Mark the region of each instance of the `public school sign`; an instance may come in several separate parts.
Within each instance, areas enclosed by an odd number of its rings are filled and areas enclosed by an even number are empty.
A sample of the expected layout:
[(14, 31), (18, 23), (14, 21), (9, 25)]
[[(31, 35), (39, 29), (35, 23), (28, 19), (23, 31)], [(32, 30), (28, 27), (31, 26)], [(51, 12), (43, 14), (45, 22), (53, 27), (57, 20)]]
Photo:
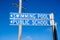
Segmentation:
[(15, 13), (11, 12), (10, 15), (9, 20), (10, 18), (10, 25), (20, 25), (33, 26), (44, 26), (42, 25), (47, 26), (49, 26), (54, 24), (53, 20), (54, 22), (53, 14), (49, 14), (39, 13), (24, 13), (18, 14), (20, 13)]

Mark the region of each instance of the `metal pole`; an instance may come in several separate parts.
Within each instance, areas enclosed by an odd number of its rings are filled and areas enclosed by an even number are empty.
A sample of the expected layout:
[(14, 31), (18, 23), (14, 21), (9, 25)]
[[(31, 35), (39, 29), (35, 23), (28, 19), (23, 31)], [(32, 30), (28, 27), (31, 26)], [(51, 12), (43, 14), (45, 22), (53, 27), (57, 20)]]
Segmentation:
[(58, 40), (57, 37), (57, 27), (56, 29), (57, 24), (54, 25), (53, 36), (53, 40)]
[(57, 33), (56, 30), (57, 32), (56, 28), (56, 24), (54, 22), (54, 16), (52, 12), (50, 15), (50, 23), (52, 26), (53, 38), (53, 40), (57, 40)]
[(22, 0), (19, 0), (19, 13), (23, 12), (22, 11)]
[[(18, 40), (21, 40), (22, 30), (22, 25), (19, 25), (19, 29), (18, 32), (19, 30), (18, 35)], [(19, 13), (23, 12), (22, 11), (22, 0), (19, 0)]]
[(51, 18), (50, 23), (52, 26), (53, 31), (52, 29), (53, 32), (53, 40), (57, 40), (57, 34), (56, 25), (58, 24), (54, 23), (54, 16), (52, 12), (50, 15), (50, 20)]

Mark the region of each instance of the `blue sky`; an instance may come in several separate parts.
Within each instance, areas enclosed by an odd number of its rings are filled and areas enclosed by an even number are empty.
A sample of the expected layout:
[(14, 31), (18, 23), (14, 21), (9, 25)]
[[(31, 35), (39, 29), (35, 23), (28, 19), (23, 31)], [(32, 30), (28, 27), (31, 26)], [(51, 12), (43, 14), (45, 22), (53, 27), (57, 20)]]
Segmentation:
[[(18, 12), (18, 8), (12, 5), (12, 3), (17, 3), (18, 5), (19, 1), (17, 0), (0, 0), (0, 40), (17, 40), (18, 38), (18, 26), (10, 26), (9, 23), (9, 13), (12, 12)], [(57, 22), (57, 30), (58, 40), (60, 40), (60, 26), (59, 28), (60, 24), (59, 26), (60, 22), (60, 0), (27, 0), (25, 3), (23, 0), (23, 6), (27, 9), (23, 9), (22, 12), (25, 13), (49, 13), (53, 12), (54, 14), (55, 22)], [(36, 27), (30, 26), (26, 27), (28, 26), (23, 26), (22, 36), (22, 40), (26, 40), (30, 39), (31, 40), (37, 40), (35, 39), (40, 40), (52, 40), (52, 32), (51, 27), (38, 27), (34, 26)], [(37, 28), (37, 29), (36, 30), (36, 28)]]

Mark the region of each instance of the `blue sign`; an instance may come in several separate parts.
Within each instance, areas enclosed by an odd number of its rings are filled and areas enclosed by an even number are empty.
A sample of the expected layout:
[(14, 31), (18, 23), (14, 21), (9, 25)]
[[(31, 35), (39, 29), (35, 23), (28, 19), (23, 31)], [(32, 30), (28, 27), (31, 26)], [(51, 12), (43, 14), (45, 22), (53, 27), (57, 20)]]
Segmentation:
[(10, 13), (10, 25), (29, 25), (38, 26), (45, 25), (43, 26), (50, 25), (50, 18), (49, 14), (45, 14), (35, 13), (19, 13), (21, 14), (17, 13)]

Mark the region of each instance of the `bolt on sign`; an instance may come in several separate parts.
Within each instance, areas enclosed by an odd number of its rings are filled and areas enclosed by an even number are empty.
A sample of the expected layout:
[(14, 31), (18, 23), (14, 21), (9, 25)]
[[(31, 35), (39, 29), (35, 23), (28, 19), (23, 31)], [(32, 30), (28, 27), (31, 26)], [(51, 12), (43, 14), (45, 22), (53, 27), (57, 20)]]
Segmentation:
[(11, 12), (10, 15), (9, 20), (10, 18), (10, 25), (18, 25), (31, 26), (49, 26), (54, 25), (54, 17), (53, 13), (49, 14), (36, 13), (17, 13)]

